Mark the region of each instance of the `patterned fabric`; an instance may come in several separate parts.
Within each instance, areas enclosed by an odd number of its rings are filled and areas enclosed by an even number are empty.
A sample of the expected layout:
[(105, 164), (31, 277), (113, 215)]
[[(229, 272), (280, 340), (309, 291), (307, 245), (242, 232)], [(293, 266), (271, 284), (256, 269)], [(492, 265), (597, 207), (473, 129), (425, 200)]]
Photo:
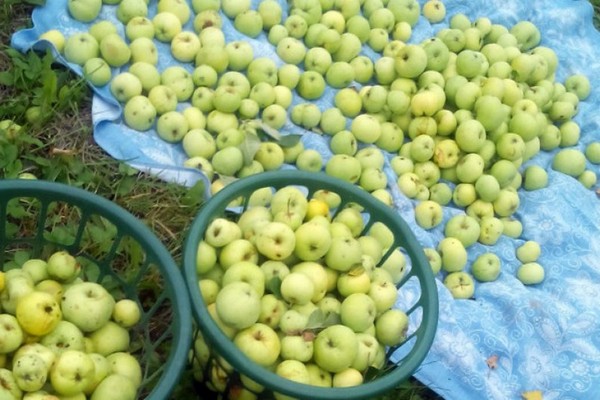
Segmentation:
[[(454, 300), (441, 283), (444, 275), (438, 274), (440, 313), (438, 332), (428, 357), (415, 375), (446, 399), (518, 399), (524, 391), (541, 390), (545, 399), (600, 399), (600, 217), (600, 208), (595, 192), (586, 189), (575, 180), (550, 168), (553, 153), (542, 152), (524, 165), (537, 164), (546, 168), (549, 174), (549, 188), (531, 192), (520, 190), (521, 205), (516, 215), (524, 224), (523, 236), (517, 240), (504, 237), (493, 247), (476, 244), (469, 248), (469, 260), (473, 261), (482, 252), (493, 250), (502, 259), (502, 273), (496, 282), (477, 284), (474, 300)], [(600, 140), (598, 107), (600, 103), (600, 34), (592, 27), (592, 6), (585, 0), (445, 0), (448, 16), (461, 12), (473, 19), (485, 15), (493, 22), (510, 26), (520, 20), (531, 20), (542, 31), (542, 44), (555, 49), (559, 57), (558, 82), (573, 73), (586, 73), (590, 79), (593, 89), (591, 96), (579, 105), (579, 112), (575, 119), (581, 126), (580, 150), (592, 141)], [(126, 128), (119, 120), (120, 110), (106, 88), (96, 90), (93, 108), (96, 141), (111, 155), (170, 180), (190, 185), (200, 178), (200, 174), (180, 168), (185, 156), (179, 146), (165, 143), (152, 132), (140, 133)], [(35, 28), (15, 33), (12, 45), (21, 50), (45, 44), (35, 42), (39, 33), (51, 28), (58, 28), (66, 34), (85, 29), (84, 25), (71, 20), (65, 11), (66, 0), (53, 0), (33, 12)], [(526, 287), (515, 278), (518, 263), (514, 250), (526, 240), (537, 240), (543, 250), (539, 262), (545, 267), (546, 280), (538, 285)], [(406, 198), (395, 188), (392, 192), (397, 210), (411, 225), (423, 246), (434, 247), (443, 235), (443, 224), (430, 231), (421, 230), (414, 222), (413, 201)], [(325, 138), (288, 124), (282, 131), (302, 133), (305, 146), (319, 150), (326, 161), (331, 155)], [(417, 43), (447, 26), (448, 20), (432, 26), (422, 18), (414, 29), (411, 41)], [(263, 36), (251, 41), (257, 55), (268, 56), (279, 62), (273, 48)], [(159, 44), (161, 68), (171, 63), (167, 46)], [(224, 18), (227, 40), (243, 38), (232, 27), (230, 21)], [(329, 90), (317, 103), (323, 108), (329, 108), (335, 91)], [(446, 206), (445, 219), (464, 210)], [(112, 20), (115, 11), (105, 5), (102, 16)], [(388, 164), (385, 171), (393, 183), (396, 178)], [(588, 167), (598, 174), (598, 167), (588, 163)], [(76, 72), (81, 73), (80, 67), (70, 65)], [(367, 48), (364, 53), (375, 57)]]

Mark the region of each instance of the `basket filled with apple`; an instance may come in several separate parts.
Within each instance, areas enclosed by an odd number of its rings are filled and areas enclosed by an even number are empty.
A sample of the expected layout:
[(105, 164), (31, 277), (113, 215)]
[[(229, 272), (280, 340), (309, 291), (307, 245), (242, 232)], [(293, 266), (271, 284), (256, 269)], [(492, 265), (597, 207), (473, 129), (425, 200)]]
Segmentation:
[(356, 186), (327, 174), (285, 169), (253, 175), (233, 181), (210, 198), (193, 221), (186, 238), (184, 253), (184, 277), (189, 291), (196, 325), (193, 339), (191, 365), (201, 399), (217, 395), (227, 398), (363, 399), (389, 392), (411, 376), (423, 361), (432, 343), (437, 326), (438, 304), (436, 285), (424, 251), (406, 223), (397, 211)]
[(54, 182), (21, 179), (0, 181), (0, 303), (0, 364), (0, 398), (53, 398), (132, 400), (139, 398), (165, 400), (179, 381), (181, 373), (186, 365), (192, 334), (189, 300), (182, 275), (166, 248), (145, 224), (113, 202), (85, 190)]

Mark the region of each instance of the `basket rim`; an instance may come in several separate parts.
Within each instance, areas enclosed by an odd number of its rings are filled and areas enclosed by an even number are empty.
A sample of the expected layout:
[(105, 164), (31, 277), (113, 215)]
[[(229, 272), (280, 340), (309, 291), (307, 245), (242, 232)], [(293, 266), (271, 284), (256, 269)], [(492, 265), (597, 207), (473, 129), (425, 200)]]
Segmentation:
[(178, 383), (186, 363), (192, 338), (192, 324), (190, 318), (185, 318), (192, 313), (189, 296), (181, 294), (176, 288), (185, 288), (185, 282), (180, 269), (164, 245), (152, 231), (142, 221), (113, 201), (84, 189), (53, 181), (39, 180), (7, 179), (0, 181), (0, 196), (3, 200), (20, 197), (31, 197), (46, 201), (59, 201), (82, 207), (93, 207), (93, 212), (112, 221), (120, 221), (120, 229), (140, 242), (148, 252), (152, 254), (164, 278), (172, 287), (173, 295), (169, 298), (173, 308), (173, 318), (178, 327), (173, 331), (172, 346), (166, 363), (168, 367), (162, 372), (156, 384), (146, 398), (150, 400), (162, 400), (166, 399)]
[[(425, 253), (408, 225), (395, 209), (374, 198), (371, 194), (354, 185), (321, 172), (316, 173), (289, 169), (265, 172), (239, 179), (227, 185), (206, 202), (191, 224), (184, 245), (184, 276), (190, 295), (193, 313), (202, 332), (219, 353), (239, 371), (260, 383), (274, 390), (285, 394), (319, 400), (371, 398), (394, 388), (404, 379), (408, 378), (418, 368), (430, 349), (437, 329), (438, 313), (438, 298), (436, 282), (428, 263)], [(421, 297), (428, 296), (430, 309), (424, 312), (418, 329), (423, 328), (411, 352), (415, 356), (403, 360), (401, 366), (377, 379), (357, 386), (346, 388), (322, 388), (290, 381), (264, 368), (259, 368), (235, 346), (233, 342), (223, 334), (208, 312), (200, 292), (195, 264), (198, 245), (210, 220), (231, 201), (247, 191), (266, 186), (281, 187), (289, 185), (315, 185), (327, 190), (338, 191), (374, 211), (389, 216), (394, 228), (405, 238), (406, 246), (418, 251), (414, 251), (413, 269), (418, 268), (417, 274), (420, 279)], [(415, 267), (416, 263), (423, 267)]]

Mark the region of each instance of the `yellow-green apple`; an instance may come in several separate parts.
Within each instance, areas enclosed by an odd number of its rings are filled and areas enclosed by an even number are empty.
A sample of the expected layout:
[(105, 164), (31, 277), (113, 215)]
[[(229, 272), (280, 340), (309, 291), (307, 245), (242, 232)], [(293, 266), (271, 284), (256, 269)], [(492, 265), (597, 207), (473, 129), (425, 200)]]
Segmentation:
[(50, 370), (50, 382), (54, 390), (61, 395), (70, 396), (83, 392), (93, 378), (94, 374), (94, 363), (89, 355), (81, 351), (73, 350), (67, 350), (58, 356), (55, 363)]
[(475, 218), (465, 214), (456, 214), (447, 220), (444, 230), (445, 237), (451, 237), (459, 240), (466, 249), (477, 241), (480, 235), (480, 227), (479, 222)]
[(101, 87), (109, 83), (112, 77), (112, 72), (110, 67), (107, 62), (103, 59), (99, 57), (94, 57), (87, 60), (83, 65), (83, 74), (86, 80), (96, 87)]
[(146, 62), (155, 66), (158, 62), (158, 50), (155, 44), (151, 38), (144, 37), (140, 37), (132, 40), (129, 45), (131, 52), (131, 57), (130, 61), (133, 65), (138, 62)]
[(47, 41), (52, 44), (58, 53), (63, 53), (65, 42), (65, 38), (64, 34), (60, 31), (56, 29), (50, 29), (40, 34), (39, 39)]
[(499, 257), (495, 254), (490, 252), (486, 252), (479, 255), (473, 262), (471, 266), (471, 273), (475, 279), (481, 282), (488, 282), (493, 281), (497, 279), (500, 273), (501, 269), (501, 261)]
[(152, 19), (155, 31), (154, 38), (161, 42), (170, 43), (175, 36), (183, 30), (183, 27), (181, 22), (177, 15), (172, 12), (168, 11), (163, 11), (155, 14)]
[[(235, 261), (230, 265), (227, 266), (220, 285), (225, 286), (231, 283), (241, 281), (250, 284), (259, 297), (263, 296), (265, 289), (265, 281), (263, 272), (255, 262), (251, 261), (242, 260), (240, 261)], [(231, 246), (243, 246), (252, 245), (244, 239), (239, 239), (238, 241), (234, 241), (222, 249), (224, 250)], [(250, 252), (255, 251), (254, 249), (246, 250), (243, 251)]]
[(323, 94), (325, 90), (326, 83), (324, 77), (319, 73), (315, 71), (308, 70), (301, 73), (298, 84), (296, 88), (297, 93), (303, 98), (307, 100), (314, 100), (320, 98)]
[(62, 314), (64, 319), (74, 324), (84, 332), (90, 332), (96, 330), (108, 322), (112, 315), (115, 303), (115, 301), (111, 294), (100, 284), (93, 282), (82, 282), (71, 285), (65, 290), (61, 304)]
[(189, 125), (184, 115), (178, 111), (169, 111), (159, 116), (156, 122), (156, 132), (161, 139), (171, 143), (180, 142), (188, 131), (189, 129)]
[(127, 101), (135, 96), (141, 95), (143, 90), (141, 81), (137, 76), (129, 72), (121, 72), (114, 76), (114, 77), (110, 83), (110, 90), (115, 99), (122, 103), (126, 103)]
[(532, 285), (540, 283), (544, 280), (545, 276), (545, 271), (542, 265), (537, 262), (528, 262), (520, 265), (517, 271), (516, 276), (523, 284), (528, 285)]
[(69, 0), (67, 3), (67, 8), (70, 15), (76, 20), (82, 22), (90, 22), (96, 19), (100, 13), (102, 6), (102, 0)]
[(98, 57), (100, 53), (99, 43), (92, 35), (87, 32), (76, 32), (67, 37), (64, 45), (63, 54), (65, 58), (68, 62), (84, 66), (86, 61), (92, 58)]
[(243, 34), (252, 38), (256, 38), (263, 30), (263, 23), (261, 15), (258, 11), (253, 9), (249, 9), (242, 12), (237, 15), (234, 20), (234, 26), (237, 30)]
[(151, 20), (145, 16), (137, 16), (130, 19), (127, 23), (125, 27), (125, 35), (130, 42), (140, 37), (143, 37), (151, 39), (154, 37), (154, 25)]
[(48, 293), (40, 291), (34, 291), (22, 297), (18, 300), (15, 315), (21, 327), (26, 333), (36, 336), (42, 336), (54, 329), (62, 317), (61, 308), (54, 296)]
[(271, 58), (265, 57), (257, 57), (252, 60), (248, 66), (246, 73), (246, 75), (252, 87), (259, 82), (266, 82), (274, 86), (277, 84), (278, 74), (278, 69), (276, 64)]
[(141, 95), (137, 95), (126, 101), (123, 111), (123, 118), (126, 125), (133, 129), (140, 131), (147, 131), (155, 124), (157, 112), (156, 109), (148, 97)]
[(96, 400), (100, 400), (104, 398), (110, 398), (116, 400), (134, 400), (137, 394), (137, 389), (133, 382), (127, 377), (123, 375), (115, 373), (111, 373), (100, 382), (92, 394), (90, 399)]
[[(215, 302), (217, 314), (222, 322), (235, 329), (244, 329), (253, 325), (259, 318), (261, 307), (261, 302), (260, 297), (253, 287), (249, 283), (242, 281), (236, 281), (224, 286), (218, 294)], [(230, 307), (234, 303), (239, 305), (236, 307)]]
[(409, 324), (408, 317), (404, 312), (398, 309), (390, 309), (377, 316), (375, 323), (375, 337), (380, 344), (387, 346), (394, 346), (402, 343), (405, 339)]
[(451, 272), (445, 277), (443, 282), (450, 292), (455, 299), (467, 299), (471, 298), (474, 294), (475, 287), (472, 276), (468, 272), (458, 271), (456, 272)]
[(344, 370), (351, 365), (358, 352), (358, 341), (355, 333), (349, 328), (343, 325), (338, 324), (326, 328), (319, 332), (314, 342), (314, 362), (321, 368), (329, 372), (339, 372)]
[(184, 62), (191, 62), (195, 60), (197, 54), (201, 47), (200, 39), (196, 34), (190, 31), (181, 31), (173, 37), (170, 43), (171, 54), (177, 61)]
[(148, 14), (148, 3), (144, 0), (121, 0), (118, 5), (116, 11), (116, 16), (119, 21), (125, 25), (134, 17), (146, 17)]
[(129, 299), (122, 299), (115, 302), (111, 319), (123, 327), (128, 328), (135, 326), (139, 321), (141, 317), (142, 312), (139, 305), (136, 301)]
[(437, 249), (442, 259), (442, 269), (447, 272), (461, 271), (467, 263), (467, 252), (465, 247), (459, 239), (452, 237), (444, 237), (438, 244)]
[(355, 183), (359, 180), (361, 172), (361, 166), (359, 161), (355, 157), (344, 154), (334, 154), (326, 163), (325, 170), (327, 174), (346, 181), (348, 182)]

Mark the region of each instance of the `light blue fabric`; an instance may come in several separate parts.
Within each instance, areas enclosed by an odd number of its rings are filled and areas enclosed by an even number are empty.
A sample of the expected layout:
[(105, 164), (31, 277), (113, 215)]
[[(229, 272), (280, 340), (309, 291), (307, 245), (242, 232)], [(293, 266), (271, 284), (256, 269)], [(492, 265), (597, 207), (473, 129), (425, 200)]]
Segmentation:
[[(502, 273), (496, 282), (477, 284), (474, 300), (454, 300), (441, 283), (442, 275), (438, 276), (440, 315), (438, 331), (432, 349), (415, 376), (447, 399), (518, 399), (523, 391), (541, 390), (545, 399), (600, 399), (600, 209), (595, 191), (586, 189), (572, 178), (556, 172), (549, 167), (553, 153), (541, 153), (525, 165), (539, 164), (549, 172), (549, 188), (532, 192), (520, 191), (521, 205), (516, 215), (524, 224), (523, 236), (516, 240), (504, 237), (493, 247), (476, 244), (469, 249), (470, 262), (483, 252), (492, 250), (502, 258)], [(557, 80), (562, 81), (571, 73), (586, 73), (594, 87), (591, 96), (581, 104), (575, 119), (581, 126), (580, 150), (593, 141), (600, 140), (598, 107), (600, 102), (600, 35), (592, 26), (592, 7), (584, 0), (472, 0), (468, 1), (444, 0), (449, 16), (461, 11), (473, 19), (482, 16), (509, 26), (520, 20), (531, 20), (542, 32), (542, 44), (554, 48), (559, 57)], [(189, 185), (202, 178), (197, 172), (180, 168), (185, 157), (179, 145), (169, 145), (157, 138), (153, 132), (139, 133), (126, 128), (119, 120), (120, 109), (106, 90), (97, 88), (93, 108), (96, 141), (111, 155), (170, 180)], [(66, 34), (87, 28), (69, 18), (65, 10), (66, 0), (49, 0), (46, 6), (35, 10), (33, 16), (35, 28), (14, 34), (12, 45), (21, 50), (46, 45), (37, 41), (38, 34), (50, 28), (58, 28)], [(541, 244), (542, 254), (539, 261), (546, 269), (546, 280), (538, 286), (525, 287), (514, 277), (518, 263), (514, 250), (526, 240), (536, 240)], [(427, 232), (416, 226), (412, 210), (415, 202), (402, 196), (397, 188), (391, 188), (397, 210), (412, 226), (423, 246), (434, 247), (443, 235), (442, 226)], [(331, 155), (324, 138), (288, 124), (284, 130), (303, 134), (305, 146), (318, 149), (326, 160)], [(417, 42), (432, 35), (446, 25), (448, 21), (432, 26), (421, 18), (414, 30), (412, 42)], [(278, 60), (263, 34), (258, 40), (250, 40), (257, 55), (266, 55)], [(227, 40), (242, 38), (225, 18)], [(323, 108), (330, 107), (333, 91), (329, 90), (317, 103)], [(161, 45), (161, 68), (170, 63), (167, 47)], [(101, 16), (113, 19), (113, 6), (105, 6)], [(446, 206), (446, 219), (462, 210)], [(491, 369), (486, 363), (487, 358), (496, 358), (498, 367)], [(395, 182), (395, 177), (388, 165), (386, 173)], [(598, 174), (598, 167), (589, 163), (588, 167)], [(80, 67), (70, 65), (79, 74)]]

